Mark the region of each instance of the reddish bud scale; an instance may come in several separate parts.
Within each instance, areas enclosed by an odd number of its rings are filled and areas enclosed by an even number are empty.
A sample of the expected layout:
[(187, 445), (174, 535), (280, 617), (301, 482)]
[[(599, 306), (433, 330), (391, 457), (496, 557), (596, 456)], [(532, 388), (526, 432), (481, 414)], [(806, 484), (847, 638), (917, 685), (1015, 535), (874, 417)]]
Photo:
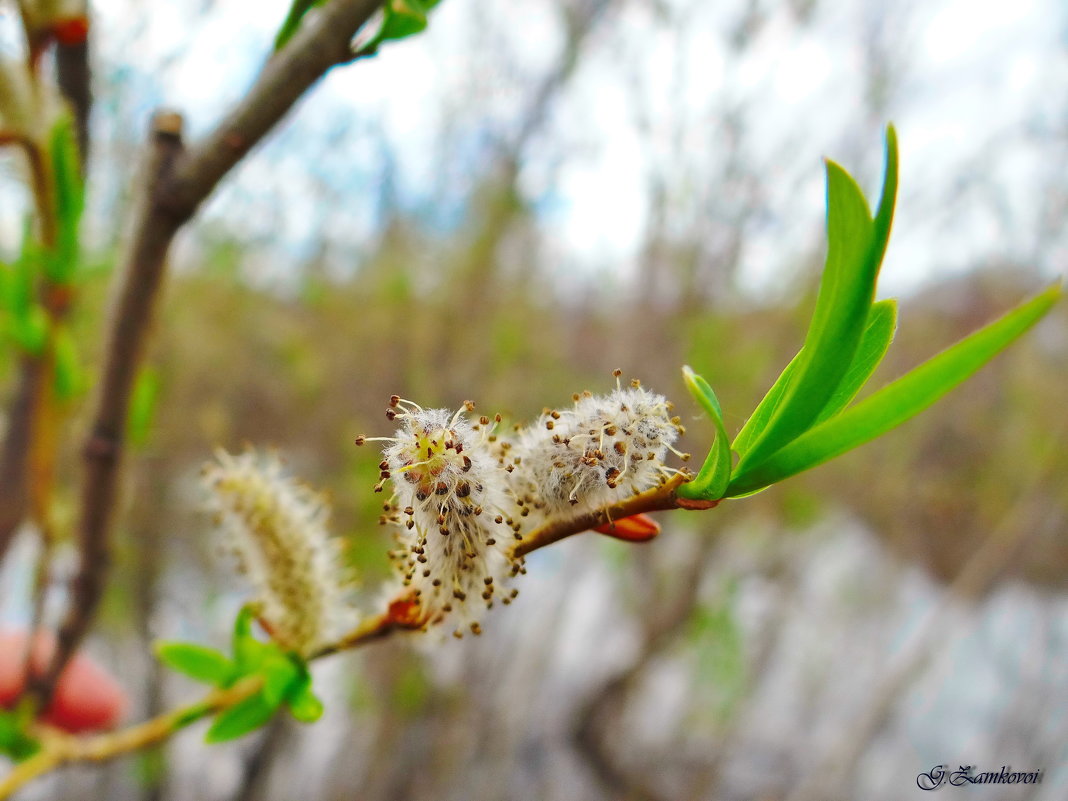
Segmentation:
[(59, 43), (66, 46), (84, 43), (87, 39), (90, 26), (88, 18), (84, 16), (79, 16), (58, 20), (52, 27), (52, 34)]
[(602, 525), (592, 529), (596, 532), (621, 540), (629, 542), (644, 542), (655, 538), (660, 532), (660, 525), (646, 514), (638, 514)]

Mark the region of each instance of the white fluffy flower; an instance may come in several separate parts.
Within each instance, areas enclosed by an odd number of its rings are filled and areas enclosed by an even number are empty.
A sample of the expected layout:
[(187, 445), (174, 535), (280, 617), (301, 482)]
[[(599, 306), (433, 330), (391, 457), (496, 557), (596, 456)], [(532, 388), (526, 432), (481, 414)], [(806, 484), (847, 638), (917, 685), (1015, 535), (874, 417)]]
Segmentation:
[(354, 623), (355, 612), (345, 599), (351, 582), (341, 563), (340, 541), (329, 537), (326, 527), (330, 507), (320, 494), (283, 473), (283, 465), (276, 455), (262, 456), (250, 450), (236, 457), (220, 449), (216, 461), (204, 466), (203, 481), (211, 492), (212, 505), (229, 536), (228, 546), (237, 558), (241, 571), (247, 574), (256, 592), (253, 602), (258, 616), (275, 640), (285, 647), (306, 656), (340, 635), (343, 630)]
[(387, 479), (393, 483), (393, 494), (381, 522), (394, 527), (399, 547), (390, 553), (417, 609), (416, 620), (428, 625), (455, 620), (457, 637), (465, 627), (479, 634), (478, 614), (499, 599), (507, 604), (516, 593), (505, 589), (507, 580), (522, 570), (521, 564), (511, 558), (508, 545), (515, 539), (502, 514), (507, 503), (504, 471), (492, 451), (491, 421), (484, 416), (475, 424), (464, 416), (475, 407), (469, 402), (457, 412), (443, 409), (426, 409), (393, 395), (387, 416), (401, 423), (393, 438), (358, 438), (358, 445), (369, 439), (382, 439), (390, 444), (384, 448), (379, 491)]
[(556, 518), (574, 516), (588, 510), (602, 508), (663, 483), (675, 471), (665, 466), (664, 459), (668, 450), (678, 453), (672, 445), (681, 431), (678, 418), (671, 416), (671, 405), (663, 396), (647, 391), (636, 380), (626, 389), (617, 384), (616, 390), (606, 395), (593, 395), (588, 392), (573, 396), (574, 407), (564, 410), (546, 410), (533, 425), (519, 431), (515, 445), (508, 450), (509, 484), (518, 517), (525, 518), (523, 529), (535, 527)]

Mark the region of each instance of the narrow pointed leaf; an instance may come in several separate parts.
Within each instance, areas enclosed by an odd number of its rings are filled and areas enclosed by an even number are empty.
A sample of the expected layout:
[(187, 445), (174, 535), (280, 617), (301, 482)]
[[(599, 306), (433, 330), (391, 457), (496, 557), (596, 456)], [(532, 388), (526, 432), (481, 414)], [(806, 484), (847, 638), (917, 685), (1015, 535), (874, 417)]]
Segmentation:
[(247, 606), (240, 610), (235, 621), (233, 640), (233, 654), (239, 673), (245, 675), (255, 672), (269, 655), (277, 650), (269, 644), (257, 640), (253, 634), (251, 625), (254, 614)]
[(875, 286), (892, 218), (897, 179), (896, 137), (891, 127), (888, 131), (886, 147), (886, 172), (877, 221), (873, 221), (862, 192), (850, 175), (835, 163), (827, 161), (827, 210), (828, 254), (812, 320), (796, 365), (766, 426), (753, 432), (754, 440), (742, 455), (737, 470), (744, 471), (757, 465), (810, 427), (834, 394), (850, 365), (862, 336), (873, 301)]
[(208, 743), (217, 743), (236, 739), (259, 728), (268, 722), (274, 714), (275, 707), (270, 706), (264, 698), (262, 692), (258, 692), (220, 713), (204, 737)]
[(697, 500), (717, 500), (723, 496), (730, 479), (732, 456), (719, 402), (710, 386), (702, 377), (686, 366), (683, 371), (687, 388), (710, 417), (715, 427), (714, 439), (707, 457), (699, 473), (693, 480), (682, 485), (677, 489), (677, 494), (682, 497)]
[(803, 350), (797, 353), (784, 369), (739, 432), (732, 445), (732, 449), (741, 456), (745, 454), (758, 436), (765, 428), (778, 407), (786, 388), (792, 379), (795, 371), (803, 356)]
[(847, 406), (866, 383), (884, 357), (896, 331), (897, 313), (897, 302), (891, 299), (877, 302), (872, 307), (863, 336), (850, 366), (832, 397), (816, 419), (818, 423), (830, 418)]
[(876, 262), (881, 264), (886, 250), (893, 221), (898, 183), (898, 148), (896, 131), (893, 125), (888, 125), (886, 132), (886, 148), (883, 186), (874, 222), (874, 255)]
[(1060, 296), (1062, 287), (1058, 284), (1013, 309), (997, 320), (967, 337), (857, 404), (813, 428), (754, 469), (737, 472), (726, 493), (727, 497), (737, 497), (777, 482), (827, 461), (879, 436), (921, 412), (969, 377), (1045, 315)]
[(84, 187), (79, 167), (79, 157), (73, 121), (69, 115), (63, 114), (52, 129), (49, 144), (54, 183), (55, 210), (57, 234), (56, 246), (48, 252), (45, 261), (45, 270), (50, 280), (58, 284), (69, 284), (73, 279), (76, 271), (79, 251), (79, 227), (84, 205)]
[(198, 681), (221, 687), (227, 685), (235, 675), (235, 666), (225, 655), (214, 649), (190, 643), (176, 642), (160, 642), (155, 645), (156, 655), (163, 664)]

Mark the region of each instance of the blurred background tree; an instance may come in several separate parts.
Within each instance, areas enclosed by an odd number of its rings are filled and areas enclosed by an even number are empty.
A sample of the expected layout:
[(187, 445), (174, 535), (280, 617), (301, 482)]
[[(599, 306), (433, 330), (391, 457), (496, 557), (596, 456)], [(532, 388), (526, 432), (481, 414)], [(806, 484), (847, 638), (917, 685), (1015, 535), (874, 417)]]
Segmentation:
[[(852, 172), (874, 183), (878, 164), (869, 145), (892, 117), (903, 140), (902, 193), (882, 291), (903, 295), (901, 333), (884, 374), (889, 378), (1064, 270), (1066, 249), (1065, 12), (1060, 4), (862, 3), (653, 0), (530, 0), (502, 5), (447, 0), (426, 33), (330, 74), (224, 184), (177, 241), (150, 353), (159, 399), (128, 469), (116, 564), (90, 650), (124, 675), (142, 718), (189, 694), (190, 686), (161, 673), (146, 644), (162, 636), (222, 642), (243, 592), (218, 558), (194, 477), (214, 445), (275, 444), (312, 484), (328, 487), (370, 599), (386, 568), (374, 455), (351, 446), (356, 433), (383, 429), (380, 408), (391, 393), (452, 407), (467, 397), (521, 420), (578, 389), (607, 387), (614, 366), (686, 404), (676, 370), (685, 361), (716, 382), (732, 433), (793, 352), (823, 254), (820, 152), (845, 153)], [(1068, 319), (1064, 306), (969, 385), (891, 437), (755, 498), (699, 516), (664, 516), (665, 534), (641, 551), (584, 537), (539, 554), (514, 612), (489, 617), (486, 635), (423, 654), (393, 642), (316, 667), (330, 711), (316, 727), (297, 729), (282, 721), (236, 745), (206, 749), (195, 734), (97, 769), (70, 769), (26, 791), (26, 798), (202, 799), (561, 799), (904, 798), (920, 773), (940, 763), (1047, 770), (1044, 783), (1001, 798), (1058, 798), (1068, 782), (1068, 724), (1053, 700), (1065, 697), (1068, 453), (1061, 401), (1068, 390)], [(181, 108), (190, 135), (202, 133), (251, 82), (289, 5), (102, 0), (91, 8), (92, 113), (82, 297), (69, 323), (79, 354), (96, 365), (107, 287), (131, 201), (131, 156), (156, 105)], [(0, 154), (0, 247), (16, 252), (29, 205), (14, 156)], [(6, 619), (25, 623), (36, 538), (21, 533), (2, 573)], [(89, 421), (80, 410), (65, 427), (56, 508), (73, 510), (78, 446)], [(18, 361), (0, 351), (7, 402), (16, 390)], [(740, 321), (761, 336), (737, 342)], [(691, 341), (724, 343), (688, 353)]]

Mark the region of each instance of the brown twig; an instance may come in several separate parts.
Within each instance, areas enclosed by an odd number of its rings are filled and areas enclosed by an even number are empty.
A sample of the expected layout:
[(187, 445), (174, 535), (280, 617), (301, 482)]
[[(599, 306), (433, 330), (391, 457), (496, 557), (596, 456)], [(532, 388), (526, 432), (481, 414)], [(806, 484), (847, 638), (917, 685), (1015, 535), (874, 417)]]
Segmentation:
[(513, 554), (520, 558), (535, 550), (570, 536), (637, 514), (678, 508), (696, 510), (710, 509), (718, 505), (719, 501), (692, 501), (676, 496), (676, 489), (690, 478), (681, 474), (675, 476), (664, 484), (601, 509), (587, 512), (570, 519), (554, 522), (533, 531), (514, 547)]
[[(41, 455), (44, 449), (37, 439), (39, 434), (50, 429), (45, 417), (49, 414), (49, 382), (51, 360), (50, 343), (44, 353), (25, 353), (21, 356), (18, 385), (9, 416), (3, 446), (0, 450), (0, 560), (4, 555), (14, 534), (26, 515), (31, 502), (30, 482), (35, 456)], [(12, 142), (20, 146), (26, 158), (34, 200), (38, 230), (41, 242), (47, 250), (55, 246), (57, 234), (52, 179), (46, 156), (38, 142), (18, 136)], [(42, 290), (43, 308), (53, 322), (66, 315), (66, 304), (61, 300), (65, 297), (46, 282)]]
[(0, 783), (0, 799), (6, 798), (32, 780), (64, 765), (76, 762), (100, 762), (162, 742), (179, 730), (221, 709), (228, 708), (258, 692), (262, 686), (262, 679), (256, 675), (245, 679), (229, 688), (214, 690), (198, 701), (118, 732), (85, 737), (66, 735), (51, 729), (41, 729), (42, 749), (34, 756), (15, 766)]
[(108, 540), (118, 492), (118, 474), (130, 394), (147, 338), (171, 241), (217, 184), (331, 67), (352, 60), (351, 38), (379, 7), (382, 0), (334, 0), (309, 17), (285, 49), (271, 57), (248, 93), (201, 143), (183, 152), (180, 137), (180, 117), (172, 113), (157, 114), (153, 122), (152, 164), (146, 173), (146, 184), (135, 209), (132, 237), (120, 266), (120, 295), (107, 341), (104, 372), (93, 425), (84, 449), (85, 464), (80, 524), (80, 565), (71, 590), (68, 611), (58, 635), (56, 651), (47, 672), (34, 686), (39, 699), (46, 702), (60, 673), (86, 632), (101, 595), (108, 564)]
[[(59, 675), (84, 634), (101, 596), (109, 560), (108, 534), (117, 496), (117, 473), (129, 396), (162, 279), (165, 249), (158, 238), (135, 239), (121, 275), (120, 293), (111, 321), (95, 418), (83, 452), (85, 464), (79, 533), (80, 564), (72, 588), (68, 612), (57, 635), (57, 647), (46, 671), (33, 682), (33, 691), (44, 709)], [(181, 147), (181, 117), (172, 113), (159, 113), (154, 117), (145, 186), (135, 211), (135, 224), (139, 229), (154, 212), (156, 192), (166, 182)]]
[[(164, 714), (117, 732), (86, 737), (63, 735), (46, 730), (42, 752), (16, 767), (0, 784), (0, 799), (4, 799), (27, 782), (64, 764), (80, 761), (102, 761), (159, 743), (189, 723), (237, 703), (258, 691), (261, 685), (259, 677), (251, 677), (226, 690), (214, 690), (198, 702)], [(676, 497), (675, 491), (685, 478), (677, 475), (669, 482), (597, 512), (580, 515), (565, 523), (553, 524), (534, 531), (516, 548), (517, 555), (524, 555), (597, 525), (638, 513), (675, 508), (713, 508), (718, 502), (693, 503)], [(357, 627), (331, 644), (310, 655), (309, 661), (367, 645), (399, 632), (419, 627), (402, 624), (389, 611), (367, 618)]]
[(74, 125), (79, 155), (79, 167), (84, 177), (89, 160), (90, 135), (89, 124), (92, 105), (91, 76), (89, 61), (89, 38), (77, 42), (57, 42), (55, 54), (57, 83), (63, 95), (70, 105), (74, 118)]

